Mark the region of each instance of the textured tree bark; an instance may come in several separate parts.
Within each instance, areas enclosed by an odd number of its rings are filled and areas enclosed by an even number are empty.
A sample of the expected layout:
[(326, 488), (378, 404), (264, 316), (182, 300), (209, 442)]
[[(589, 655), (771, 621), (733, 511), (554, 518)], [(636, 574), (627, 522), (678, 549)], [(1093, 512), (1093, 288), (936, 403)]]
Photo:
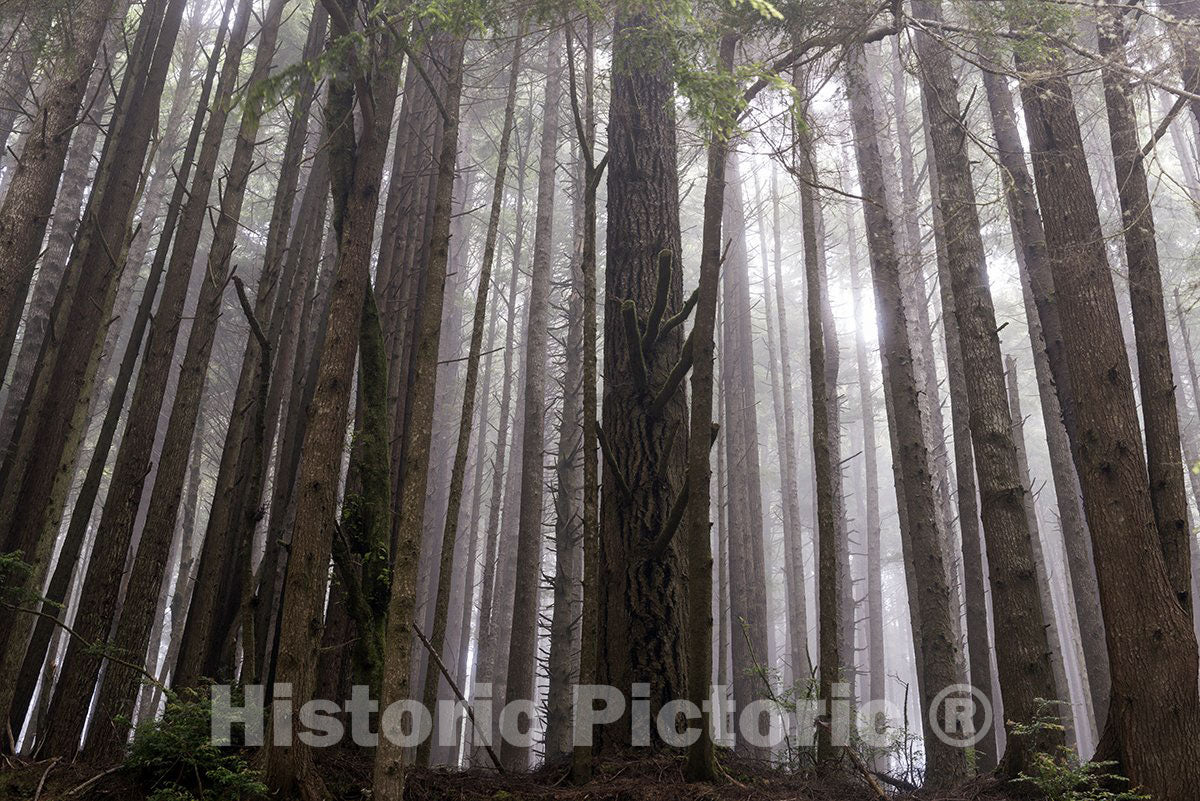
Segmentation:
[(0, 210), (0, 376), (5, 375), (28, 291), (57, 193), (70, 143), (100, 45), (113, 13), (118, 0), (86, 0), (72, 10), (70, 23), (56, 26), (63, 39), (57, 43), (61, 53), (42, 98), (33, 127), (15, 167), (12, 179)]
[[(635, 688), (648, 698), (651, 715), (686, 692), (684, 562), (677, 543), (671, 542), (659, 558), (647, 559), (644, 551), (664, 527), (683, 484), (687, 433), (685, 394), (676, 391), (658, 415), (650, 415), (651, 387), (658, 388), (681, 357), (683, 336), (676, 326), (646, 355), (634, 337), (641, 325), (623, 326), (622, 304), (636, 314), (651, 311), (657, 294), (659, 256), (666, 250), (672, 260), (664, 293), (667, 315), (678, 313), (683, 302), (673, 64), (661, 46), (662, 24), (656, 14), (640, 4), (618, 11), (614, 27), (609, 133), (607, 257), (602, 445), (606, 452), (599, 526), (597, 680), (633, 697)], [(598, 732), (601, 749), (612, 749), (630, 742), (629, 714)]]
[[(405, 428), (404, 479), (396, 529), (398, 533), (387, 614), (381, 706), (409, 696), (411, 644), (416, 584), (416, 553), (424, 519), (437, 374), (438, 351), (449, 248), (452, 197), (458, 146), (459, 100), (461, 95), (464, 41), (456, 38), (450, 45), (447, 62), (441, 65), (446, 75), (446, 90), (439, 106), (444, 128), (437, 164), (437, 183), (432, 217), (433, 229), (424, 296), (420, 301), (413, 351), (409, 425)], [(404, 788), (404, 754), (399, 745), (383, 735), (378, 746), (373, 777), (373, 794), (384, 801), (400, 801)]]
[(922, 428), (916, 376), (913, 369), (907, 318), (901, 294), (900, 264), (895, 247), (895, 231), (884, 201), (883, 168), (876, 136), (879, 129), (873, 100), (863, 72), (864, 58), (861, 46), (853, 48), (847, 70), (847, 84), (856, 148), (878, 314), (885, 379), (891, 386), (889, 416), (894, 434), (893, 461), (900, 466), (908, 525), (902, 525), (902, 536), (909, 540), (911, 564), (905, 566), (916, 578), (916, 592), (909, 598), (913, 613), (913, 632), (919, 654), (922, 719), (927, 757), (926, 774), (932, 784), (948, 785), (965, 775), (967, 768), (963, 749), (947, 745), (933, 734), (935, 727), (947, 730), (944, 719), (930, 719), (931, 701), (940, 690), (956, 683), (958, 654), (942, 549), (937, 530), (936, 508)]
[[(1113, 687), (1109, 721), (1123, 769), (1130, 780), (1163, 801), (1189, 798), (1200, 781), (1200, 709), (1195, 678), (1197, 669), (1196, 639), (1186, 613), (1179, 605), (1169, 582), (1155, 524), (1133, 390), (1108, 263), (1070, 89), (1060, 70), (1061, 57), (1051, 51), (1032, 64), (1018, 62), (1021, 71), (1040, 70), (1022, 83), (1022, 92), (1050, 265), (1053, 272), (1071, 382), (1077, 404), (1078, 460), (1104, 615)], [(1135, 583), (1140, 592), (1126, 592)]]
[[(199, 295), (161, 449), (143, 530), (136, 552), (116, 628), (115, 643), (142, 658), (154, 614), (153, 600), (161, 585), (171, 534), (176, 525), (183, 485), (219, 319), (225, 286), (231, 274), (231, 261), (262, 116), (264, 97), (254, 89), (269, 77), (285, 0), (270, 0), (258, 32), (256, 56), (248, 80), (249, 90), (231, 159), (224, 177), (223, 191)], [(128, 726), (118, 721), (129, 719), (141, 677), (130, 667), (109, 663), (97, 695), (97, 716), (115, 723), (111, 726), (93, 726), (89, 731), (85, 749), (97, 759), (117, 756), (125, 743)], [(118, 518), (116, 531), (128, 541), (131, 531)], [(96, 608), (91, 614), (112, 616), (112, 612)], [(145, 459), (134, 458), (133, 465), (145, 465)], [(172, 351), (176, 337), (169, 337)], [(148, 360), (141, 374), (147, 376)]]
[[(102, 55), (116, 50), (125, 29), (119, 24), (110, 24), (105, 34), (98, 61), (85, 94), (95, 118), (80, 120), (71, 139), (43, 253), (38, 261), (37, 277), (29, 301), (22, 334), (0, 419), (0, 444), (9, 442), (39, 358), (58, 291), (61, 285), (80, 220), (85, 190), (93, 177), (92, 162), (101, 127), (99, 119), (113, 95), (108, 73), (113, 58)], [(164, 139), (157, 151), (169, 162), (175, 154), (173, 145), (190, 86), (190, 76), (185, 73), (179, 83), (165, 129)], [(150, 186), (146, 192), (148, 199), (161, 198), (161, 187)], [(10, 351), (0, 356), (0, 375), (4, 374)], [(115, 16), (123, 16), (129, 4), (122, 2), (117, 4)], [(194, 52), (183, 54), (189, 63), (196, 57)]]
[(1094, 726), (1103, 725), (1109, 699), (1110, 683), (1099, 592), (1073, 452), (1076, 429), (1074, 419), (1074, 396), (1070, 382), (1042, 221), (1018, 128), (1012, 94), (1005, 76), (987, 70), (982, 73), (1003, 180), (1033, 350), (1060, 520), (1076, 613), (1079, 620)]
[[(1171, 585), (1185, 610), (1192, 610), (1188, 509), (1180, 451), (1180, 433), (1163, 290), (1154, 223), (1131, 82), (1123, 72), (1128, 44), (1123, 8), (1108, 2), (1097, 18), (1099, 52), (1112, 63), (1101, 70), (1122, 221), (1137, 354), (1137, 365), (1151, 497), (1155, 521)], [(1192, 53), (1188, 70), (1200, 70), (1200, 60)], [(1200, 72), (1194, 77), (1200, 86)], [(1200, 112), (1200, 100), (1194, 106)]]
[[(282, 593), (290, 613), (279, 618), (274, 680), (293, 683), (293, 697), (304, 703), (313, 696), (342, 453), (345, 442), (348, 407), (364, 297), (370, 282), (369, 268), (382, 169), (385, 160), (400, 69), (398, 49), (392, 33), (373, 28), (366, 33), (378, 45), (369, 76), (355, 76), (372, 82), (372, 98), (358, 97), (348, 80), (334, 80), (325, 113), (333, 151), (330, 155), (337, 254), (323, 340), (315, 352), (320, 354), (295, 480), (296, 509)], [(322, 779), (313, 771), (311, 751), (300, 743), (287, 747), (270, 747), (264, 752), (266, 784), (282, 795), (297, 791), (303, 798), (315, 800), (323, 795)], [(357, 103), (364, 116), (361, 134), (355, 140), (353, 127), (347, 124)], [(331, 25), (332, 39), (350, 34), (340, 23)]]
[[(957, 82), (949, 52), (923, 33), (917, 37), (922, 89), (927, 108), (932, 149), (931, 184), (945, 231), (954, 231), (944, 242), (963, 364), (971, 437), (979, 483), (981, 511), (993, 602), (1003, 613), (995, 617), (995, 641), (1000, 688), (1003, 695), (1008, 745), (1000, 767), (1003, 774), (1013, 778), (1028, 768), (1034, 753), (1052, 751), (1058, 738), (1047, 732), (1039, 736), (1016, 737), (1013, 726), (1033, 724), (1040, 713), (1038, 699), (1057, 698), (1049, 653), (1054, 644), (1047, 642), (1046, 620), (1052, 620), (1053, 609), (1041, 609), (1031, 532), (1023, 500), (1027, 491), (1019, 466), (995, 314), (989, 283), (966, 138), (961, 129)], [(942, 16), (938, 1), (917, 0), (918, 13), (934, 20)]]
[[(535, 693), (534, 682), (537, 658), (538, 594), (540, 586), (543, 507), (546, 373), (548, 354), (549, 298), (551, 278), (551, 239), (553, 234), (556, 162), (561, 95), (561, 33), (554, 31), (547, 42), (546, 83), (542, 114), (537, 202), (530, 280), (530, 297), (526, 320), (524, 387), (524, 426), (522, 438), (521, 476), (516, 556), (516, 578), (511, 637), (509, 651), (505, 703), (532, 699)], [(506, 768), (514, 771), (528, 768), (529, 749), (506, 739), (501, 745), (501, 758)]]
[[(110, 137), (84, 217), (85, 223), (74, 248), (54, 318), (54, 334), (49, 338), (56, 346), (44, 348), (43, 362), (26, 403), (31, 412), (19, 435), (11, 483), (14, 489), (4, 500), (16, 500), (15, 512), (4, 517), (25, 541), (50, 538), (56, 533), (78, 449), (111, 308), (123, 264), (121, 260), (151, 131), (158, 118), (159, 102), (185, 3), (172, 0), (146, 9), (119, 94)], [(57, 755), (74, 754), (87, 707), (86, 698), (47, 716), (51, 733), (58, 732), (63, 736), (47, 738), (46, 753)], [(76, 347), (57, 347), (69, 330)], [(89, 682), (85, 694), (90, 697), (92, 688)]]

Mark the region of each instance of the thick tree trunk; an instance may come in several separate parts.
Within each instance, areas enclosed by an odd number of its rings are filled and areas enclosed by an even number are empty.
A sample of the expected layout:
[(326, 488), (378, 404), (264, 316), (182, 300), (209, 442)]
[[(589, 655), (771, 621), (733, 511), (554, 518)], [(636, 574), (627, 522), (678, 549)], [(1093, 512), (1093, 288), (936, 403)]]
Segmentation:
[[(679, 312), (683, 299), (673, 65), (659, 38), (664, 32), (656, 15), (639, 6), (618, 10), (614, 28), (609, 134), (607, 255), (602, 446), (606, 452), (602, 483), (604, 501), (600, 515), (597, 680), (631, 696), (635, 684), (648, 682), (650, 715), (686, 692), (684, 616), (686, 604), (683, 555), (675, 542), (657, 559), (647, 559), (645, 549), (663, 531), (683, 484), (687, 435), (685, 394), (676, 390), (656, 414), (651, 411), (654, 396), (681, 357), (683, 337), (677, 326), (649, 348), (642, 347), (640, 315)], [(630, 743), (629, 714), (600, 732), (602, 749)], [(660, 258), (670, 260), (666, 270), (660, 270)]]
[[(1026, 77), (1022, 90), (1039, 198), (1043, 210), (1048, 256), (1053, 275), (1072, 387), (1077, 404), (1078, 456), (1085, 509), (1092, 537), (1112, 674), (1113, 700), (1109, 719), (1126, 776), (1162, 801), (1189, 798), (1200, 781), (1200, 705), (1197, 698), (1196, 636), (1170, 585), (1156, 529), (1134, 395), (1106, 253), (1070, 88), (1060, 72), (1061, 58), (1051, 51), (1034, 64), (1019, 63), (1018, 67), (1039, 69), (1038, 77)], [(1140, 592), (1127, 592), (1135, 584)]]
[(1074, 396), (1070, 382), (1042, 221), (1018, 127), (1012, 94), (1005, 76), (986, 70), (982, 73), (1003, 180), (1034, 356), (1060, 520), (1076, 612), (1079, 622), (1094, 722), (1099, 727), (1106, 717), (1110, 688), (1109, 670), (1095, 569), (1073, 452), (1075, 447)]
[(60, 53), (41, 101), (33, 127), (19, 158), (0, 212), (0, 376), (5, 375), (28, 291), (57, 193), (70, 143), (100, 45), (115, 7), (125, 8), (115, 0), (86, 0), (72, 10), (70, 24), (60, 24), (56, 29), (63, 39), (55, 43)]
[[(1102, 70), (1109, 131), (1120, 204), (1137, 354), (1137, 365), (1152, 507), (1170, 582), (1183, 608), (1192, 613), (1188, 510), (1180, 450), (1179, 423), (1162, 282), (1152, 209), (1133, 96), (1135, 89), (1124, 71), (1128, 43), (1122, 6), (1109, 2), (1098, 18), (1099, 52), (1112, 63)], [(1188, 68), (1200, 88), (1200, 59), (1191, 51)], [(1200, 112), (1200, 99), (1194, 105)]]
[(942, 742), (933, 731), (947, 731), (946, 720), (930, 718), (930, 712), (939, 715), (945, 710), (930, 710), (934, 695), (957, 681), (958, 646), (955, 638), (945, 560), (937, 530), (936, 509), (922, 427), (917, 379), (913, 370), (907, 318), (901, 294), (900, 263), (895, 246), (895, 230), (884, 200), (883, 167), (877, 140), (878, 123), (873, 101), (864, 73), (864, 58), (861, 47), (851, 50), (846, 82), (850, 103), (877, 306), (885, 379), (891, 390), (889, 414), (894, 435), (893, 460), (900, 468), (907, 525), (902, 525), (902, 536), (908, 539), (912, 563), (905, 567), (915, 576), (916, 591), (910, 598), (913, 613), (913, 632), (921, 671), (920, 692), (927, 761), (926, 774), (932, 784), (950, 785), (967, 772), (964, 750)]

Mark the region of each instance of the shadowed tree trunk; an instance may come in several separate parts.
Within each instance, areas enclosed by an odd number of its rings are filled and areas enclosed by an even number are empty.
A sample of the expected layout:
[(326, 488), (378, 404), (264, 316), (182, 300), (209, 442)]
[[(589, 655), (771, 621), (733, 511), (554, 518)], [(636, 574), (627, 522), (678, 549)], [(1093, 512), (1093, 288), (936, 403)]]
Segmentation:
[[(663, 531), (683, 485), (687, 434), (685, 393), (676, 391), (652, 412), (654, 396), (680, 358), (684, 337), (677, 326), (646, 349), (639, 340), (650, 327), (646, 314), (675, 315), (683, 304), (673, 63), (659, 39), (670, 34), (658, 11), (639, 4), (618, 10), (614, 27), (609, 132), (607, 260), (604, 344), (603, 433), (600, 442), (605, 454), (599, 527), (597, 680), (631, 696), (635, 684), (648, 682), (650, 714), (686, 693), (683, 558), (677, 543), (671, 542), (659, 558), (647, 559), (645, 549)], [(601, 748), (612, 749), (630, 742), (629, 714), (599, 732)], [(660, 271), (660, 258), (670, 262)]]
[(1075, 435), (1074, 402), (1061, 335), (1061, 326), (1040, 213), (1018, 128), (1012, 93), (1005, 76), (989, 71), (982, 72), (1002, 176), (1031, 337), (1061, 528), (1063, 533), (1074, 603), (1080, 626), (1094, 725), (1101, 726), (1106, 716), (1110, 689), (1108, 658), (1104, 645), (1104, 630), (1092, 551), (1083, 509), (1071, 438)]
[[(1097, 18), (1100, 53), (1112, 63), (1101, 70), (1121, 213), (1137, 354), (1137, 366), (1151, 498), (1156, 525), (1170, 581), (1183, 608), (1192, 613), (1188, 510), (1180, 450), (1180, 435), (1166, 313), (1153, 216), (1136, 112), (1133, 102), (1134, 86), (1121, 69), (1126, 66), (1128, 41), (1124, 7), (1110, 2)], [(1200, 71), (1200, 61), (1192, 50), (1187, 71)], [(1195, 81), (1200, 89), (1200, 73)], [(1200, 99), (1194, 105), (1200, 112)]]
[[(1200, 709), (1195, 678), (1197, 670), (1196, 639), (1185, 611), (1179, 606), (1169, 581), (1155, 524), (1133, 390), (1106, 253), (1070, 88), (1060, 70), (1062, 58), (1053, 49), (1031, 64), (1019, 59), (1018, 68), (1041, 70), (1022, 82), (1022, 93), (1049, 258), (1075, 400), (1080, 481), (1091, 535), (1106, 630), (1113, 689), (1109, 723), (1125, 775), (1162, 801), (1188, 799), (1200, 781)], [(1163, 708), (1176, 710), (1169, 718), (1160, 714)], [(1126, 592), (1135, 583), (1140, 592)]]
[(847, 84), (871, 259), (885, 377), (891, 391), (889, 414), (893, 431), (893, 461), (900, 466), (907, 525), (902, 521), (902, 536), (908, 538), (912, 564), (905, 567), (914, 574), (917, 592), (909, 599), (913, 613), (913, 633), (919, 655), (921, 708), (927, 711), (922, 717), (928, 763), (926, 773), (932, 784), (949, 785), (966, 774), (964, 750), (945, 744), (933, 734), (934, 729), (949, 730), (944, 719), (930, 720), (931, 699), (942, 689), (956, 683), (958, 654), (942, 549), (937, 529), (936, 512), (921, 421), (917, 379), (913, 371), (911, 347), (900, 282), (900, 264), (895, 245), (895, 230), (884, 201), (883, 168), (877, 140), (879, 127), (873, 101), (863, 72), (865, 65), (861, 46), (851, 50), (847, 74)]
[[(971, 437), (979, 483), (980, 505), (993, 602), (1002, 613), (995, 617), (995, 643), (1008, 743), (1000, 769), (1011, 778), (1028, 769), (1033, 753), (1053, 750), (1057, 738), (1050, 731), (1017, 739), (1013, 726), (1031, 725), (1040, 713), (1038, 699), (1057, 697), (1044, 624), (1054, 609), (1043, 610), (1039, 598), (1031, 533), (1023, 502), (1026, 489), (1020, 470), (1009, 408), (995, 312), (987, 277), (985, 255), (966, 140), (959, 122), (958, 84), (949, 53), (925, 34), (917, 37), (923, 97), (927, 106), (933, 160), (930, 166), (931, 185), (944, 230), (955, 232), (945, 238), (946, 261), (963, 364)], [(917, 0), (917, 10), (929, 19), (941, 18), (939, 1)]]
[[(522, 439), (520, 506), (516, 554), (516, 578), (511, 637), (509, 651), (505, 703), (533, 698), (535, 694), (536, 643), (539, 624), (538, 597), (540, 586), (543, 507), (546, 373), (548, 354), (549, 297), (551, 278), (551, 240), (553, 235), (556, 162), (561, 95), (561, 35), (556, 29), (547, 42), (546, 81), (542, 115), (537, 203), (530, 280), (530, 299), (526, 319), (524, 387), (524, 425)], [(500, 753), (506, 768), (514, 771), (528, 768), (529, 749), (506, 739)]]

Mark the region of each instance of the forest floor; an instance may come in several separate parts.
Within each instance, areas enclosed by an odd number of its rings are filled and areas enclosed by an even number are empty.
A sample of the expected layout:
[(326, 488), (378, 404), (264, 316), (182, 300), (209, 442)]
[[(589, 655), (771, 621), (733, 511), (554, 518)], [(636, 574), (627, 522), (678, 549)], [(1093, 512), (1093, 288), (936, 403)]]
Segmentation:
[[(859, 775), (836, 769), (821, 774), (787, 773), (750, 762), (727, 760), (723, 767), (729, 779), (719, 784), (689, 784), (683, 778), (681, 760), (668, 755), (637, 759), (612, 759), (597, 763), (595, 779), (585, 785), (571, 785), (565, 768), (550, 767), (527, 774), (499, 774), (489, 771), (412, 770), (405, 796), (412, 801), (876, 801), (879, 797)], [(0, 801), (144, 801), (156, 791), (120, 768), (103, 770), (82, 764), (64, 765), (45, 761), (9, 764), (0, 769)], [(329, 752), (317, 762), (333, 801), (369, 800), (370, 761), (363, 755)], [(1037, 797), (1003, 790), (992, 779), (980, 778), (960, 787), (935, 792), (889, 795), (888, 799), (920, 801), (1012, 801)], [(168, 796), (174, 800), (190, 796)]]

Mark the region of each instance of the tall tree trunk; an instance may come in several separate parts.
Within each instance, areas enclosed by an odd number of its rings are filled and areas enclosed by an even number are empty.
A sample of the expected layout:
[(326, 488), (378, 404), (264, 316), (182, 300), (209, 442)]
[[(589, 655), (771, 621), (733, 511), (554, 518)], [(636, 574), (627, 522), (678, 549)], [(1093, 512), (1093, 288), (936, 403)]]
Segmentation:
[[(372, 98), (357, 96), (351, 79), (339, 79), (330, 84), (330, 100), (326, 105), (326, 126), (330, 139), (334, 230), (337, 237), (337, 257), (324, 337), (318, 349), (319, 363), (295, 480), (296, 508), (283, 591), (289, 614), (279, 616), (275, 681), (293, 683), (293, 697), (303, 703), (313, 696), (320, 643), (321, 624), (351, 386), (365, 294), (370, 284), (370, 262), (381, 175), (384, 164), (400, 70), (398, 47), (392, 31), (381, 31), (376, 22), (365, 34), (378, 46), (370, 75), (352, 77), (371, 81)], [(305, 799), (321, 798), (322, 782), (312, 766), (311, 752), (303, 743), (285, 747), (270, 747), (265, 754), (265, 781), (272, 790), (284, 794), (298, 790)], [(343, 15), (330, 25), (332, 40), (349, 35)], [(356, 102), (362, 117), (362, 133), (356, 137), (351, 121)]]
[[(396, 529), (398, 533), (387, 614), (381, 708), (394, 701), (409, 697), (411, 644), (416, 585), (416, 551), (423, 524), (428, 476), (442, 309), (449, 251), (451, 207), (458, 146), (459, 104), (463, 81), (463, 39), (455, 39), (448, 49), (448, 62), (441, 65), (446, 75), (446, 90), (439, 105), (444, 129), (437, 164), (437, 181), (433, 215), (432, 249), (429, 256), (424, 297), (420, 301), (413, 352), (409, 407), (410, 415), (405, 428), (404, 475)], [(386, 737), (381, 737), (376, 756), (372, 792), (383, 801), (401, 801), (404, 789), (404, 749)]]
[[(1099, 50), (1109, 62), (1101, 69), (1121, 214), (1136, 344), (1139, 385), (1152, 507), (1170, 582), (1182, 606), (1190, 613), (1192, 608), (1188, 510), (1180, 450), (1179, 420), (1175, 400), (1175, 387), (1154, 222), (1136, 112), (1133, 102), (1134, 87), (1124, 72), (1128, 42), (1124, 7), (1108, 2), (1098, 17)], [(1188, 69), (1197, 72), (1195, 82), (1200, 89), (1200, 60), (1192, 53)], [(1200, 99), (1194, 107), (1200, 112)]]
[[(1017, 67), (1027, 73), (1021, 89), (1046, 237), (1076, 409), (1080, 477), (1093, 547), (1107, 637), (1113, 689), (1109, 718), (1123, 767), (1130, 780), (1163, 801), (1188, 798), (1200, 781), (1200, 705), (1197, 698), (1197, 642), (1186, 613), (1179, 605), (1169, 581), (1156, 530), (1132, 384), (1102, 234), (1070, 88), (1061, 72), (1062, 58), (1052, 50), (1027, 64), (1023, 53)], [(1163, 709), (1176, 710), (1169, 718), (1160, 714)], [(1142, 589), (1136, 593), (1126, 592), (1134, 583)], [(1027, 74), (1030, 67), (1039, 71), (1035, 78)]]
[[(846, 579), (844, 562), (839, 556), (840, 545), (837, 518), (840, 484), (833, 475), (841, 470), (835, 441), (839, 434), (831, 408), (837, 404), (836, 378), (837, 372), (837, 349), (829, 349), (825, 325), (823, 261), (819, 255), (822, 245), (818, 231), (818, 203), (813, 186), (817, 180), (815, 150), (808, 129), (797, 124), (796, 153), (802, 218), (809, 354), (809, 378), (812, 389), (812, 444), (815, 473), (817, 516), (817, 561), (820, 697), (830, 703), (835, 683), (842, 681), (846, 657), (842, 610), (842, 584)], [(825, 723), (817, 732), (818, 760), (827, 761), (835, 758), (835, 735), (832, 717), (824, 717)]]
[(1014, 356), (1006, 356), (1006, 370), (1008, 382), (1008, 400), (1013, 426), (1013, 440), (1017, 450), (1018, 467), (1025, 489), (1023, 503), (1032, 543), (1038, 590), (1044, 615), (1044, 626), (1055, 690), (1054, 698), (1060, 706), (1062, 723), (1067, 747), (1077, 752), (1078, 746), (1074, 724), (1073, 708), (1064, 659), (1064, 647), (1066, 640), (1062, 637), (1054, 606), (1045, 544), (1039, 529), (1024, 437), (1024, 417), (1021, 410), (1019, 384)]
[(913, 369), (907, 317), (902, 298), (895, 229), (884, 200), (883, 166), (877, 139), (878, 123), (873, 101), (864, 73), (865, 61), (861, 46), (852, 49), (847, 70), (847, 83), (871, 259), (885, 377), (891, 396), (889, 415), (893, 432), (893, 460), (900, 468), (907, 525), (902, 525), (902, 536), (909, 540), (912, 564), (905, 567), (913, 572), (917, 591), (909, 598), (913, 613), (913, 633), (920, 660), (920, 694), (927, 761), (926, 774), (935, 785), (950, 785), (967, 772), (964, 751), (941, 741), (933, 731), (948, 731), (942, 710), (931, 710), (931, 701), (939, 691), (957, 682), (958, 647), (955, 637), (945, 563), (937, 528), (936, 511), (922, 427), (917, 382)]
[(1074, 456), (1076, 433), (1074, 400), (1062, 338), (1061, 326), (1040, 212), (1017, 123), (1013, 97), (1005, 76), (986, 70), (982, 73), (1002, 175), (1030, 332), (1060, 520), (1076, 612), (1079, 622), (1094, 722), (1099, 727), (1106, 717), (1110, 688), (1109, 670), (1095, 569)]
[[(232, 406), (239, 411), (230, 418), (198, 567), (197, 588), (191, 599), (179, 675), (189, 683), (201, 676), (228, 676), (232, 666), (223, 663), (244, 585), (251, 580), (251, 566), (234, 558), (244, 548), (240, 539), (254, 533), (249, 521), (258, 519), (261, 496), (252, 488), (263, 486), (267, 466), (264, 459), (253, 459), (260, 448), (259, 433), (267, 454), (278, 428), (281, 384), (289, 383), (290, 371), (271, 376), (271, 391), (262, 432), (249, 425), (258, 412), (257, 394), (260, 381), (261, 350), (257, 338), (248, 334)], [(287, 353), (283, 338), (287, 304), (297, 278), (299, 263), (290, 257), (286, 245), (293, 218), (293, 208), (309, 124), (309, 116), (316, 84), (305, 72), (297, 89), (273, 203), (254, 309), (254, 317), (265, 329), (272, 354)], [(319, 2), (314, 9), (302, 58), (308, 63), (318, 56), (325, 39), (327, 12)]]
[(726, 396), (726, 417), (729, 454), (729, 510), (732, 639), (734, 697), (740, 707), (766, 695), (765, 675), (770, 655), (768, 651), (760, 474), (751, 315), (745, 216), (740, 175), (736, 156), (731, 153), (725, 170), (726, 188), (723, 229), (729, 233), (722, 285), (724, 344), (721, 378)]
[[(979, 485), (982, 518), (993, 603), (1005, 613), (996, 616), (996, 655), (1009, 743), (1000, 768), (1011, 778), (1026, 770), (1036, 752), (1052, 750), (1057, 738), (1048, 731), (1039, 735), (1015, 737), (1014, 726), (1033, 724), (1040, 713), (1038, 699), (1056, 697), (1045, 623), (1054, 610), (1043, 610), (1039, 598), (1031, 533), (1023, 504), (1026, 488), (1020, 472), (1009, 407), (994, 306), (991, 296), (966, 139), (960, 124), (958, 86), (949, 52), (924, 34), (917, 37), (923, 95), (927, 107), (933, 160), (930, 165), (931, 185), (944, 230), (955, 233), (945, 238), (946, 259), (962, 356), (971, 436)], [(918, 11), (930, 19), (941, 19), (940, 3), (917, 0)]]
[[(169, 0), (144, 10), (137, 41), (119, 95), (111, 132), (84, 217), (85, 225), (76, 243), (55, 313), (53, 347), (43, 348), (43, 361), (26, 405), (32, 411), (21, 431), (10, 477), (15, 490), (4, 498), (16, 500), (15, 512), (4, 517), (25, 543), (54, 541), (79, 445), (111, 307), (123, 263), (114, 247), (123, 252), (152, 127), (157, 122), (160, 97), (182, 17), (184, 2)], [(47, 742), (48, 754), (74, 754), (87, 710), (86, 698), (67, 712), (47, 716), (52, 730), (62, 735)], [(76, 347), (58, 347), (69, 331)], [(88, 639), (94, 643), (101, 638), (93, 631)], [(123, 563), (113, 571), (120, 574)], [(90, 681), (85, 692), (90, 698)]]
[[(561, 95), (561, 35), (556, 29), (547, 42), (546, 83), (542, 114), (537, 202), (530, 280), (530, 298), (526, 321), (525, 353), (524, 424), (522, 441), (520, 505), (516, 557), (516, 578), (511, 639), (509, 649), (505, 704), (533, 698), (537, 656), (538, 598), (540, 586), (543, 506), (546, 372), (548, 357), (549, 298), (551, 278), (551, 240), (553, 235), (556, 163)], [(506, 739), (500, 753), (506, 768), (517, 771), (527, 768), (530, 750)]]
[(104, 33), (118, 4), (117, 0), (85, 0), (55, 28), (63, 39), (55, 43), (61, 54), (54, 62), (55, 66), (42, 98), (33, 127), (19, 158), (0, 212), (0, 376), (5, 375), (28, 291), (57, 193), (69, 147)]
[[(686, 444), (686, 405), (682, 392), (675, 392), (652, 414), (654, 395), (681, 357), (683, 338), (677, 326), (649, 348), (642, 347), (639, 314), (676, 314), (683, 303), (673, 65), (659, 38), (666, 34), (656, 14), (640, 7), (619, 9), (614, 25), (612, 83), (609, 120), (608, 208), (605, 330), (604, 334), (603, 447), (606, 452), (602, 483), (604, 501), (600, 514), (597, 681), (631, 694), (634, 684), (648, 681), (650, 714), (686, 693), (684, 561), (677, 543), (670, 543), (660, 558), (647, 560), (644, 549), (665, 527), (683, 484)], [(602, 749), (629, 743), (631, 733), (628, 715), (599, 733)]]
[[(141, 656), (154, 615), (153, 600), (160, 588), (171, 534), (175, 527), (194, 434), (222, 304), (225, 285), (231, 273), (231, 262), (265, 99), (258, 88), (269, 76), (285, 0), (270, 0), (258, 32), (255, 60), (248, 81), (248, 93), (234, 149), (227, 171), (200, 292), (161, 449), (149, 505), (116, 628), (115, 642)], [(96, 758), (116, 756), (125, 742), (128, 724), (120, 723), (130, 717), (140, 678), (136, 670), (110, 662), (97, 695), (97, 715), (114, 723), (91, 728), (86, 747)], [(131, 533), (122, 525), (120, 534), (127, 542)], [(97, 608), (92, 614), (112, 616), (112, 612)], [(148, 361), (143, 367), (143, 376), (149, 368)], [(136, 459), (134, 464), (145, 464), (144, 459)]]
[[(476, 399), (483, 335), (500, 219), (515, 111), (516, 93), (520, 67), (524, 29), (523, 25), (516, 39), (510, 64), (508, 87), (496, 172), (492, 189), (492, 199), (473, 316), (457, 442), (450, 480), (447, 509), (444, 525), (434, 617), (434, 625), (428, 639), (446, 655), (446, 621), (455, 543), (458, 537), (458, 527)], [(440, 677), (436, 670), (426, 669), (423, 698), (426, 707), (432, 709), (436, 700)], [(417, 749), (417, 765), (428, 765), (432, 746), (432, 738), (427, 738)], [(480, 427), (479, 441), (486, 442), (485, 429)], [(467, 533), (474, 539), (474, 530)]]

